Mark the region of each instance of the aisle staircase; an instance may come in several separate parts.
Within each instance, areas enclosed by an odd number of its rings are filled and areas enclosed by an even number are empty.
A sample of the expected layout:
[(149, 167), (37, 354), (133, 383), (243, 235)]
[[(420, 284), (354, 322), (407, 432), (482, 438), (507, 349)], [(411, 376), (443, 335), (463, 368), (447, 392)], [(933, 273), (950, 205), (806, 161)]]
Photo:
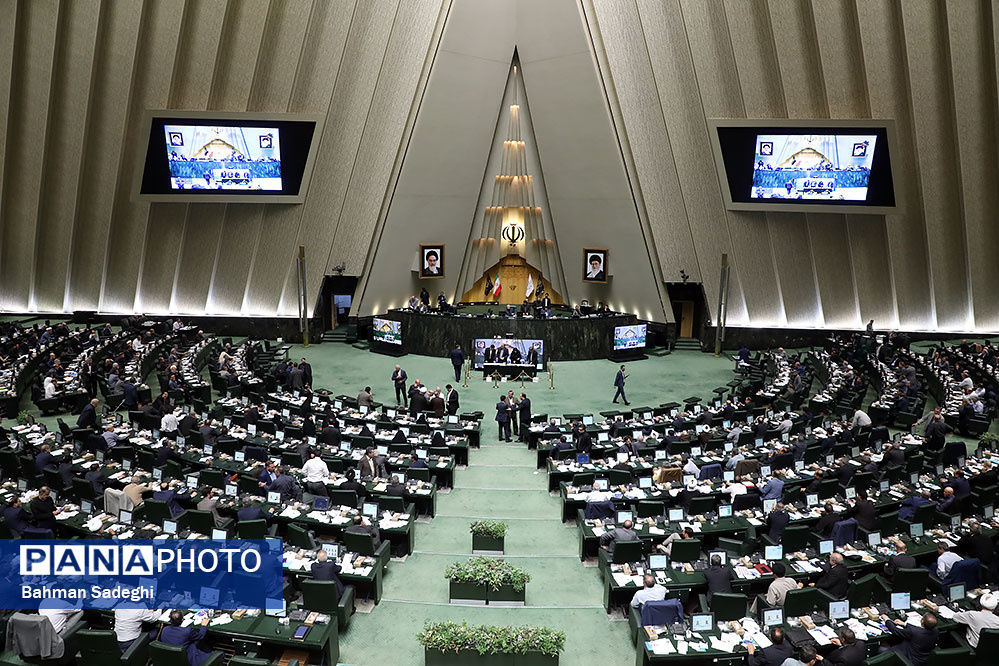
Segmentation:
[(325, 331), (322, 335), (322, 342), (335, 342), (346, 343), (346, 326), (342, 326), (335, 329)]
[(693, 351), (702, 351), (700, 341), (694, 338), (679, 338), (675, 341), (674, 350)]

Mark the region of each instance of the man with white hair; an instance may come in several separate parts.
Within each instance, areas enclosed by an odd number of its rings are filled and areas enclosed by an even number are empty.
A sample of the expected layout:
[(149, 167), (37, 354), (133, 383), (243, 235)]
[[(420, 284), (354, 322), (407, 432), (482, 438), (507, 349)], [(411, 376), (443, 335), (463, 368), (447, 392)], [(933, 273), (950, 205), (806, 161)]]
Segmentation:
[(999, 604), (999, 594), (990, 592), (982, 595), (978, 601), (980, 610), (956, 612), (952, 618), (956, 623), (967, 625), (966, 637), (968, 644), (973, 648), (977, 648), (979, 642), (981, 630), (986, 628), (991, 629), (999, 629), (999, 618), (996, 614), (996, 609)]

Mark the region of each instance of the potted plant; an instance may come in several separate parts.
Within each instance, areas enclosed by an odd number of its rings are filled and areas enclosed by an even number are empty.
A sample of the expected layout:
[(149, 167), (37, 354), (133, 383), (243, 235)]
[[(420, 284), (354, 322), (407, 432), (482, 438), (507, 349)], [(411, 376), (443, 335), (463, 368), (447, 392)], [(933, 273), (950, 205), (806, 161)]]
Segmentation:
[(559, 653), (565, 648), (565, 632), (544, 627), (526, 626), (471, 626), (464, 622), (428, 622), (418, 635), (418, 639), (425, 649), (425, 666), (454, 666), (473, 663), (479, 666), (554, 666), (558, 664)]
[(508, 526), (505, 522), (493, 520), (482, 520), (471, 523), (470, 530), (472, 537), (472, 554), (495, 555), (502, 555), (504, 551), (504, 544), (505, 536)]
[(478, 605), (487, 602), (493, 605), (524, 605), (526, 597), (526, 585), (530, 580), (530, 574), (502, 559), (476, 556), (464, 562), (455, 562), (446, 570), (445, 575), (450, 584), (449, 598), (451, 602)]

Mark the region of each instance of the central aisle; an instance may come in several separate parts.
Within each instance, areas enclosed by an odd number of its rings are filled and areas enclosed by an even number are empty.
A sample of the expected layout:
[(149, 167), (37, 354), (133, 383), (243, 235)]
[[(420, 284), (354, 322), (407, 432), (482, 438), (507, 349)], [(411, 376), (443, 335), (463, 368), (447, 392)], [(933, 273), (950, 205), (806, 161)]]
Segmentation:
[[(383, 601), (369, 613), (357, 613), (349, 629), (341, 637), (341, 664), (366, 665), (420, 666), (425, 660), (416, 636), (426, 621), (448, 619), (476, 624), (535, 624), (565, 630), (567, 640), (561, 663), (584, 666), (603, 663), (633, 663), (634, 653), (624, 619), (610, 620), (602, 607), (602, 586), (597, 566), (583, 566), (578, 557), (578, 533), (574, 525), (562, 525), (560, 498), (547, 492), (547, 475), (536, 467), (536, 453), (519, 442), (499, 443), (494, 418), (499, 391), (486, 382), (470, 380), (469, 388), (459, 388), (462, 411), (483, 411), (481, 449), (470, 451), (468, 468), (455, 471), (455, 489), (438, 497), (437, 515), (432, 521), (415, 524), (415, 553), (403, 561), (392, 561), (384, 581)], [(505, 558), (530, 573), (525, 608), (450, 606), (443, 572), (450, 563), (471, 556), (470, 522), (483, 517), (508, 521)], [(731, 380), (732, 361), (694, 352), (674, 354), (629, 365), (628, 394), (632, 405), (655, 405), (693, 395), (709, 396), (711, 389)], [(615, 365), (604, 360), (556, 364), (556, 391), (541, 382), (520, 388), (519, 384), (501, 384), (502, 389), (528, 393), (537, 412), (555, 415), (610, 410)], [(396, 360), (337, 343), (290, 351), (292, 359), (306, 356), (313, 365), (316, 385), (351, 395), (370, 384), (377, 400), (393, 403), (389, 378)], [(398, 360), (412, 380), (418, 378), (431, 387), (454, 382), (447, 359), (408, 356)]]

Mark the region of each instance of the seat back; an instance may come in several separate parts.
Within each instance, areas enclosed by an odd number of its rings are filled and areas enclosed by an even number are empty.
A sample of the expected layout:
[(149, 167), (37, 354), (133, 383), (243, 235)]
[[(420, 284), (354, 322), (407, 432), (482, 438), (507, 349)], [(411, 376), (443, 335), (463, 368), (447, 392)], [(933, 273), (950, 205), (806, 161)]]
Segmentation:
[(818, 605), (819, 601), (819, 592), (817, 588), (811, 587), (794, 590), (789, 590), (785, 596), (784, 609), (786, 617), (790, 617), (804, 615), (811, 613)]
[(643, 604), (641, 612), (641, 620), (643, 626), (668, 626), (678, 622), (682, 622), (684, 617), (682, 604), (676, 599), (665, 599), (661, 601), (648, 601)]
[(710, 603), (710, 609), (715, 615), (715, 619), (720, 622), (740, 619), (748, 615), (748, 602), (745, 594), (737, 593), (727, 593), (717, 592), (712, 595)]
[(172, 515), (169, 506), (166, 501), (153, 499), (147, 499), (142, 504), (144, 514), (145, 518), (152, 522), (161, 523), (165, 520), (172, 520)]
[(809, 526), (801, 525), (786, 527), (781, 537), (781, 543), (785, 552), (799, 551), (807, 547), (810, 534)]
[(670, 550), (670, 560), (680, 562), (693, 562), (699, 559), (701, 551), (701, 544), (700, 540), (694, 539), (682, 539), (671, 542)]
[(849, 600), (851, 608), (859, 608), (869, 606), (872, 600), (873, 593), (877, 575), (872, 573), (861, 577), (851, 582), (847, 594), (847, 599)]
[(958, 583), (964, 583), (967, 590), (974, 589), (979, 587), (980, 572), (980, 560), (977, 558), (967, 558), (954, 563), (946, 578), (942, 581), (942, 585), (948, 585)]
[(378, 497), (379, 509), (396, 512), (401, 512), (405, 510), (405, 502), (403, 497), (383, 495)]
[(211, 535), (212, 531), (215, 527), (214, 515), (210, 511), (198, 510), (188, 510), (185, 515), (190, 529), (204, 535)]
[(315, 550), (317, 546), (313, 537), (307, 529), (294, 524), (289, 524), (287, 527), (286, 540), (289, 544), (297, 548), (301, 548), (311, 550)]
[(185, 647), (167, 644), (160, 641), (152, 641), (149, 645), (149, 655), (151, 663), (155, 666), (188, 666), (187, 656)]
[(929, 579), (929, 571), (924, 568), (902, 568), (897, 570), (892, 579), (892, 586), (896, 592), (909, 592), (912, 599), (919, 599), (925, 597)]
[(857, 527), (858, 525), (856, 519), (850, 518), (845, 520), (839, 521), (834, 524), (831, 533), (831, 537), (836, 547), (840, 547), (846, 544), (851, 543), (856, 540)]
[(975, 652), (983, 655), (999, 653), (999, 629), (988, 628), (984, 628), (980, 630), (979, 642)]
[(611, 518), (615, 516), (615, 504), (610, 500), (604, 501), (588, 501), (584, 508), (584, 518), (589, 519), (602, 518)]
[(610, 469), (612, 470), (608, 470), (608, 478), (610, 485), (615, 486), (628, 484), (632, 482), (632, 475), (631, 471)]
[(972, 653), (970, 647), (959, 647), (945, 648), (939, 647), (935, 648), (926, 664), (928, 666), (950, 666), (957, 660), (959, 661), (970, 657)]
[(308, 579), (301, 579), (300, 585), (303, 596), (303, 606), (306, 610), (327, 613), (336, 613), (338, 604), (338, 593), (336, 581), (320, 581)]
[(374, 545), (373, 536), (370, 534), (355, 532), (348, 529), (344, 531), (343, 536), (344, 543), (348, 550), (363, 555), (374, 556)]
[(636, 509), (637, 517), (642, 518), (666, 515), (664, 504), (663, 502), (642, 500), (637, 503)]
[(733, 501), (733, 511), (741, 511), (749, 509), (762, 508), (762, 501), (760, 495), (757, 493), (753, 492), (736, 495)]
[(643, 542), (639, 539), (631, 541), (618, 541), (614, 543), (613, 562), (619, 564), (634, 562), (639, 561), (643, 559)]
[(78, 498), (92, 500), (96, 499), (96, 495), (92, 483), (84, 479), (74, 477), (72, 480), (72, 489)]
[(343, 505), (351, 507), (357, 507), (359, 500), (356, 492), (351, 490), (330, 490), (330, 502), (331, 506), (336, 506)]
[(687, 514), (692, 516), (709, 514), (715, 510), (717, 501), (714, 496), (696, 496), (691, 499), (687, 508)]
[(80, 629), (76, 634), (77, 646), (80, 652), (80, 664), (99, 664), (114, 663), (109, 658), (117, 656), (120, 651), (114, 632), (109, 630)]
[(265, 519), (241, 521), (237, 522), (237, 534), (240, 539), (261, 539), (265, 538), (267, 531), (267, 523)]

